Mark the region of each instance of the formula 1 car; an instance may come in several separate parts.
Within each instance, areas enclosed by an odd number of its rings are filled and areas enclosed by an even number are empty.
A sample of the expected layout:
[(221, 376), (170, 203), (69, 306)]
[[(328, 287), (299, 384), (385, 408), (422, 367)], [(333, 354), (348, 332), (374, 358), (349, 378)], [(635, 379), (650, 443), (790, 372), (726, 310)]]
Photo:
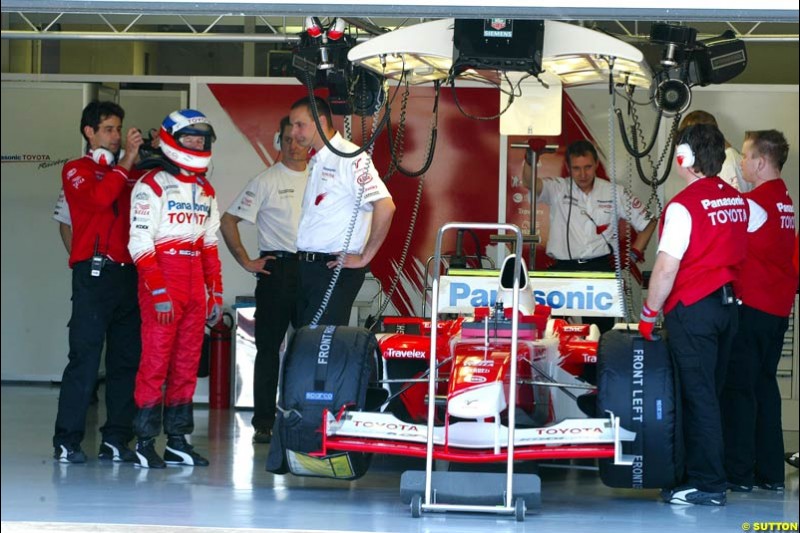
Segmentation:
[[(433, 459), (471, 463), (550, 459), (601, 458), (601, 476), (606, 484), (619, 487), (660, 488), (676, 484), (680, 469), (677, 409), (670, 360), (662, 343), (649, 343), (627, 331), (611, 331), (601, 338), (596, 326), (570, 324), (550, 317), (550, 308), (535, 305), (523, 265), (517, 317), (501, 300), (510, 301), (514, 256), (506, 259), (499, 277), (498, 301), (492, 308), (476, 308), (473, 316), (439, 321), (416, 318), (385, 318), (376, 336), (364, 329), (328, 326), (303, 328), (296, 333), (287, 352), (280, 406), (267, 466), (268, 471), (355, 480), (366, 472), (371, 454), (378, 453), (425, 458), (431, 447)], [(588, 418), (577, 406), (578, 392), (596, 400), (597, 409), (586, 409), (601, 416)], [(597, 366), (598, 387), (587, 382), (588, 370)]]

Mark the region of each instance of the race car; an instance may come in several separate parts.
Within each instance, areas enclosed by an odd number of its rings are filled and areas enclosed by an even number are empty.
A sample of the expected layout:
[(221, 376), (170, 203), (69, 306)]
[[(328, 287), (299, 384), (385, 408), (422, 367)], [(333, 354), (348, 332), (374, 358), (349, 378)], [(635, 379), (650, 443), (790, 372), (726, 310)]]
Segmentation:
[[(642, 488), (674, 485), (680, 469), (677, 408), (670, 361), (663, 343), (647, 343), (629, 331), (617, 330), (600, 337), (596, 327), (551, 318), (549, 308), (534, 303), (524, 265), (517, 316), (503, 302), (509, 302), (513, 276), (513, 256), (505, 262), (499, 276), (498, 302), (490, 308), (476, 308), (472, 316), (443, 320), (416, 318), (384, 318), (378, 335), (361, 328), (325, 326), (303, 328), (296, 333), (287, 352), (279, 411), (267, 465), (268, 471), (355, 480), (366, 472), (371, 454), (378, 453), (425, 458), (431, 448), (433, 459), (472, 463), (551, 459), (600, 458), (603, 481), (612, 486)], [(593, 400), (589, 418), (576, 406), (582, 395)], [(597, 365), (597, 387), (589, 377)]]

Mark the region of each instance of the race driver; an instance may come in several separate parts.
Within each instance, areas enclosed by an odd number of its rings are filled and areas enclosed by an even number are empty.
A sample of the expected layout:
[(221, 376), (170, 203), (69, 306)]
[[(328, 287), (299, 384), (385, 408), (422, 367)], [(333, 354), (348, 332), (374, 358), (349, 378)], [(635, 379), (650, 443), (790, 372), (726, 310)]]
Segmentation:
[[(196, 452), (186, 438), (194, 429), (192, 399), (195, 389), (205, 323), (215, 324), (221, 316), (222, 300), (221, 266), (218, 255), (216, 234), (220, 224), (215, 192), (205, 176), (211, 157), (211, 145), (215, 138), (214, 130), (206, 117), (199, 111), (188, 109), (171, 113), (164, 119), (160, 132), (161, 167), (153, 169), (140, 180), (133, 189), (129, 248), (139, 273), (139, 300), (142, 316), (142, 359), (137, 376), (134, 397), (139, 411), (133, 425), (138, 439), (136, 451), (139, 466), (146, 468), (165, 468), (165, 463), (194, 466), (208, 466), (208, 460)], [(163, 425), (167, 440), (163, 460), (155, 449), (155, 439)]]

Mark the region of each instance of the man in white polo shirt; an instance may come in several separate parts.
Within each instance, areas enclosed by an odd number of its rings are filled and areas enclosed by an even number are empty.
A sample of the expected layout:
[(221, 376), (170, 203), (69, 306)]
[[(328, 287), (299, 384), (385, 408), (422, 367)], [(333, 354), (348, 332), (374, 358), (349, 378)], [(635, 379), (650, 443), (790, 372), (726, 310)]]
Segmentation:
[[(288, 115), (281, 120), (278, 135), (281, 160), (252, 179), (233, 202), (221, 219), (221, 231), (230, 252), (241, 266), (258, 277), (256, 289), (255, 338), (257, 351), (254, 369), (254, 412), (252, 423), (255, 431), (253, 443), (269, 443), (276, 412), (276, 397), (279, 374), (279, 359), (280, 347), (289, 324), (297, 327), (296, 312), (298, 265), (295, 243), (301, 210), (301, 202), (308, 175), (306, 159), (307, 150), (293, 141)], [(252, 260), (241, 240), (238, 225), (243, 220), (257, 225), (260, 254)]]
[[(364, 152), (352, 157), (343, 157), (333, 152), (326, 146), (325, 139), (339, 152), (350, 154), (358, 150), (357, 146), (346, 140), (333, 128), (330, 107), (323, 99), (306, 97), (293, 104), (290, 113), (293, 139), (301, 146), (313, 151), (297, 239), (298, 256), (300, 261), (300, 283), (298, 303), (298, 316), (301, 326), (313, 323), (337, 325), (347, 325), (354, 300), (363, 282), (370, 263), (388, 234), (395, 206), (370, 157)], [(340, 261), (342, 268), (333, 291), (326, 300), (332, 278)], [(316, 106), (322, 131), (317, 129), (311, 106)]]
[[(539, 202), (550, 206), (550, 228), (547, 244), (547, 255), (557, 261), (549, 270), (574, 272), (595, 271), (613, 271), (613, 255), (616, 244), (613, 240), (614, 226), (614, 195), (610, 181), (596, 178), (599, 160), (596, 148), (588, 140), (580, 140), (568, 145), (565, 156), (569, 175), (568, 179), (536, 177), (535, 192)], [(656, 227), (656, 221), (647, 211), (639, 199), (628, 194), (621, 186), (616, 191), (619, 216), (626, 220), (639, 232), (631, 248), (631, 258), (637, 263), (644, 260), (644, 251)], [(596, 323), (603, 333), (613, 328), (614, 318), (587, 318), (587, 322)], [(527, 157), (523, 172), (524, 182), (529, 184), (532, 158)]]

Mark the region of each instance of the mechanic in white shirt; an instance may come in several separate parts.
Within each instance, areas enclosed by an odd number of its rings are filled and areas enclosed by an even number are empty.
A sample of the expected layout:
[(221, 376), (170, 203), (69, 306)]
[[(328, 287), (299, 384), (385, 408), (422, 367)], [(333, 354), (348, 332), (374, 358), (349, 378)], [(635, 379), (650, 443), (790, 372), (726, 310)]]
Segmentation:
[[(243, 268), (257, 277), (255, 323), (255, 340), (257, 351), (253, 374), (254, 410), (252, 421), (254, 429), (253, 443), (269, 443), (276, 412), (276, 396), (278, 384), (280, 360), (280, 347), (290, 323), (297, 328), (296, 306), (298, 282), (298, 261), (295, 244), (301, 211), (301, 203), (308, 176), (306, 156), (308, 151), (295, 143), (291, 133), (292, 129), (288, 115), (281, 120), (276, 135), (275, 147), (280, 151), (280, 161), (252, 179), (233, 202), (221, 219), (221, 231), (229, 251)], [(241, 240), (238, 224), (243, 220), (258, 227), (259, 256), (252, 260)]]
[[(613, 271), (613, 252), (617, 244), (613, 240), (614, 207), (611, 182), (595, 178), (599, 161), (596, 149), (589, 141), (579, 140), (568, 146), (565, 156), (570, 175), (567, 179), (557, 178), (536, 178), (535, 191), (538, 201), (550, 206), (550, 228), (547, 244), (547, 254), (557, 261), (549, 270), (560, 271)], [(643, 261), (645, 249), (656, 227), (656, 221), (646, 209), (638, 198), (628, 195), (621, 186), (616, 188), (618, 215), (627, 221), (639, 232), (631, 248), (632, 259), (637, 263)], [(613, 327), (614, 318), (592, 318), (591, 322), (596, 323), (603, 333)], [(531, 171), (530, 160), (527, 156), (523, 172), (523, 181), (529, 184)]]
[[(744, 179), (741, 169), (742, 155), (725, 139), (725, 159), (721, 170), (718, 175), (721, 179), (742, 193), (749, 192), (754, 187)], [(712, 114), (702, 110), (695, 110), (686, 115), (682, 120), (679, 127), (680, 132), (690, 125), (699, 124), (706, 124), (714, 126), (719, 129), (716, 119)]]
[[(345, 139), (333, 128), (330, 108), (326, 101), (318, 97), (305, 97), (292, 104), (290, 115), (293, 138), (298, 145), (313, 151), (309, 166), (309, 177), (303, 201), (297, 240), (297, 246), (300, 263), (300, 281), (298, 313), (301, 326), (312, 323), (321, 307), (340, 258), (343, 266), (335, 287), (318, 322), (331, 325), (347, 325), (355, 298), (364, 280), (370, 262), (377, 253), (388, 233), (395, 209), (391, 196), (366, 152), (347, 158), (335, 154), (325, 145), (325, 139), (340, 152), (353, 153), (359, 148)], [(319, 132), (313, 117), (312, 104), (316, 107), (321, 127)]]

